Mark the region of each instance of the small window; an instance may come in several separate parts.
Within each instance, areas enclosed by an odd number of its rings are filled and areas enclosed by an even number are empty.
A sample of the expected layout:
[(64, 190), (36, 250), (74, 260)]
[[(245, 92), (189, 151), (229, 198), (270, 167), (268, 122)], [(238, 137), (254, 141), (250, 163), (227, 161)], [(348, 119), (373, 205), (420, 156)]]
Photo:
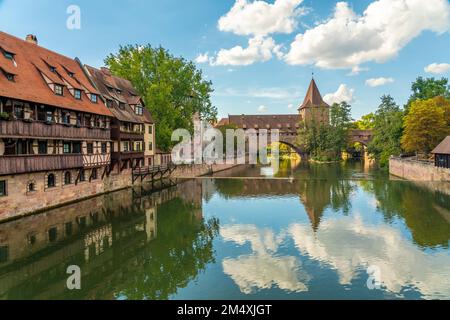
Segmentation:
[(93, 143), (87, 143), (87, 154), (93, 154), (94, 152), (94, 150)]
[(149, 144), (149, 151), (153, 151), (153, 144), (151, 141)]
[(82, 182), (86, 181), (85, 171), (83, 168), (80, 172), (80, 176), (79, 181)]
[(54, 73), (56, 73), (56, 67), (53, 66), (49, 66), (50, 71)]
[(66, 154), (70, 154), (71, 152), (71, 144), (68, 142), (64, 142), (63, 145), (63, 153)]
[(72, 153), (75, 154), (81, 154), (81, 143), (79, 142), (73, 142), (72, 149)]
[(37, 237), (36, 233), (31, 233), (33, 234), (29, 234), (28, 237), (28, 244), (30, 245), (34, 245), (37, 241)]
[(117, 94), (120, 94), (118, 95), (122, 94), (122, 91), (120, 89), (118, 89), (116, 90)]
[(9, 247), (7, 246), (0, 246), (0, 263), (4, 263), (8, 261), (9, 255)]
[(98, 176), (98, 173), (96, 168), (92, 169), (91, 179), (93, 180), (97, 180)]
[(49, 242), (55, 242), (57, 239), (57, 227), (52, 227), (54, 228), (49, 229), (48, 234), (48, 238)]
[(77, 220), (78, 224), (81, 229), (85, 228), (87, 225), (87, 221), (86, 217), (82, 216), (84, 217), (78, 217)]
[(138, 115), (143, 115), (143, 107), (139, 105), (138, 104), (135, 108), (135, 113)]
[(15, 76), (13, 74), (9, 73), (5, 73), (5, 75), (8, 81), (14, 82), (15, 78)]
[(75, 99), (80, 100), (81, 100), (81, 90), (77, 89), (74, 90), (74, 95)]
[(153, 134), (153, 127), (151, 124), (148, 128), (149, 134)]
[(73, 232), (73, 227), (72, 222), (67, 222), (65, 225), (65, 233), (67, 237), (72, 236)]
[(72, 181), (71, 180), (71, 174), (68, 170), (66, 173), (65, 171), (64, 178), (64, 184), (66, 185), (70, 185)]
[(53, 188), (57, 185), (55, 184), (56, 182), (55, 175), (53, 174), (49, 174), (47, 178), (47, 187), (49, 188)]
[(35, 182), (29, 182), (27, 186), (27, 192), (35, 192), (36, 190), (36, 186)]
[(108, 143), (104, 142), (101, 144), (101, 150), (102, 154), (106, 154), (107, 152), (107, 144)]
[(68, 72), (69, 77), (73, 78), (74, 77), (74, 73), (72, 72)]
[(123, 110), (125, 109), (125, 104), (121, 102), (119, 104), (119, 108)]
[(7, 196), (7, 184), (5, 180), (1, 180), (3, 181), (0, 181), (0, 197), (5, 196)]
[(108, 106), (106, 107), (112, 108), (113, 106), (113, 101), (111, 100), (107, 100), (106, 105)]
[(63, 96), (63, 86), (61, 85), (55, 84), (55, 94), (61, 96)]
[(10, 52), (4, 51), (3, 53), (6, 59), (13, 60), (14, 58), (14, 54)]
[(48, 145), (47, 141), (39, 141), (38, 144), (38, 153), (42, 155), (43, 155), (47, 154), (48, 150)]
[(95, 94), (91, 94), (91, 102), (96, 103), (97, 103), (98, 99), (97, 95)]
[(66, 112), (63, 112), (62, 117), (62, 123), (65, 124), (70, 124), (70, 113)]
[(53, 121), (53, 113), (51, 111), (47, 111), (46, 116), (46, 122), (48, 123), (52, 123)]

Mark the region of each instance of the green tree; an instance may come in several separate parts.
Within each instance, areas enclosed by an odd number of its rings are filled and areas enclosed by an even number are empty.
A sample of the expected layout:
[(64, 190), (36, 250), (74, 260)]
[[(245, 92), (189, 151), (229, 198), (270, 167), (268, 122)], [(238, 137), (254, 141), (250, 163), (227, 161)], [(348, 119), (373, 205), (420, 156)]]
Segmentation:
[(412, 85), (411, 89), (412, 93), (405, 108), (405, 111), (408, 112), (411, 105), (414, 101), (421, 100), (425, 100), (440, 96), (445, 98), (450, 99), (450, 87), (448, 84), (448, 79), (442, 77), (440, 80), (433, 78), (428, 78), (418, 77), (416, 81)]
[(354, 128), (360, 130), (372, 130), (374, 127), (375, 118), (375, 114), (373, 113), (369, 113), (369, 114), (362, 116), (362, 118), (354, 123)]
[(403, 112), (390, 95), (385, 95), (381, 97), (381, 103), (376, 112), (375, 115), (373, 130), (373, 139), (368, 146), (368, 151), (378, 162), (381, 167), (384, 167), (388, 165), (390, 156), (395, 155), (399, 155), (401, 152), (401, 147), (400, 142), (403, 131)]
[(211, 82), (204, 79), (201, 71), (196, 68), (195, 64), (182, 58), (175, 57), (162, 47), (154, 48), (150, 45), (142, 46), (129, 46), (120, 47), (118, 54), (111, 54), (105, 59), (105, 63), (115, 75), (122, 77), (131, 81), (138, 91), (157, 124), (156, 137), (157, 146), (164, 150), (168, 150), (173, 144), (171, 137), (173, 130), (183, 128), (193, 131), (192, 117), (198, 111), (204, 121), (216, 121), (217, 109), (212, 105), (210, 96), (213, 91)]
[(351, 107), (347, 102), (343, 102), (339, 104), (336, 103), (331, 106), (330, 111), (330, 127), (328, 131), (328, 143), (329, 147), (333, 152), (336, 158), (341, 158), (341, 152), (347, 147), (348, 143), (348, 132), (352, 125), (353, 120), (351, 116)]
[(405, 118), (404, 125), (404, 134), (401, 141), (402, 143), (402, 147), (408, 152), (424, 153), (427, 156), (450, 132), (450, 127), (448, 123), (450, 120), (446, 118), (446, 109), (449, 109), (450, 103), (448, 100), (447, 104), (443, 104), (441, 99), (439, 96), (438, 98), (425, 100), (420, 100), (413, 102), (408, 113)]

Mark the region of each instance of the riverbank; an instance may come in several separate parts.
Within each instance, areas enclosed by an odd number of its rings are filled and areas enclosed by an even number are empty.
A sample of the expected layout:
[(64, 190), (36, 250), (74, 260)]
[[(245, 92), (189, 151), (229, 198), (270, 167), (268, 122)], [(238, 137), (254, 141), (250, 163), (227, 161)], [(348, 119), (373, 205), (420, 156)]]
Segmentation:
[[(101, 179), (79, 182), (76, 186), (75, 184), (65, 185), (59, 182), (54, 188), (48, 189), (44, 189), (40, 192), (21, 192), (21, 190), (26, 190), (26, 185), (29, 179), (21, 179), (17, 177), (11, 180), (10, 187), (11, 193), (15, 196), (0, 198), (0, 222), (13, 220), (82, 201), (88, 199), (140, 185), (152, 181), (148, 179), (141, 182), (139, 178), (133, 184), (132, 173), (130, 168), (118, 174), (112, 174)], [(209, 165), (203, 164), (201, 165), (183, 165), (176, 168), (169, 177), (173, 179), (188, 179), (219, 172), (230, 169), (238, 165), (221, 164)], [(56, 177), (58, 182), (63, 177)], [(39, 179), (38, 181), (45, 181), (45, 179)]]

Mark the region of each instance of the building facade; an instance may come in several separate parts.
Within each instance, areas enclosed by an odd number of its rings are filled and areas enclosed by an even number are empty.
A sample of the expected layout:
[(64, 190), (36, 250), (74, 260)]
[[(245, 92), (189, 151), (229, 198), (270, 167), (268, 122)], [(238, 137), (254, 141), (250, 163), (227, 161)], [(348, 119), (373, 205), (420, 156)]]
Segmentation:
[(39, 46), (36, 36), (29, 35), (25, 40), (0, 32), (0, 220), (14, 218), (21, 215), (127, 187), (132, 185), (132, 169), (141, 166), (151, 166), (155, 164), (155, 126), (150, 113), (145, 107), (142, 100), (129, 81), (112, 76), (109, 70), (83, 66), (79, 60), (67, 57)]
[(88, 75), (92, 80), (94, 86), (99, 90), (104, 103), (113, 115), (111, 126), (111, 137), (113, 141), (112, 148), (112, 158), (111, 169), (120, 172), (126, 169), (144, 166), (153, 166), (155, 162), (155, 125), (150, 113), (146, 108), (142, 99), (129, 81), (112, 75), (109, 69), (105, 68), (97, 69), (90, 66), (84, 66)]

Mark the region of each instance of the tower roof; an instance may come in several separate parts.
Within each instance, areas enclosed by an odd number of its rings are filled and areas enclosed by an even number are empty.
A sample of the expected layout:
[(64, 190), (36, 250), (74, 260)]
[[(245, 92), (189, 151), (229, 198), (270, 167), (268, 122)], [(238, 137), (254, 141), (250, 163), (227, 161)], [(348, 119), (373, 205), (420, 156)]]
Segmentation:
[(310, 107), (329, 107), (329, 106), (323, 99), (318, 88), (314, 79), (312, 79), (305, 98), (303, 103), (300, 107), (299, 110)]

